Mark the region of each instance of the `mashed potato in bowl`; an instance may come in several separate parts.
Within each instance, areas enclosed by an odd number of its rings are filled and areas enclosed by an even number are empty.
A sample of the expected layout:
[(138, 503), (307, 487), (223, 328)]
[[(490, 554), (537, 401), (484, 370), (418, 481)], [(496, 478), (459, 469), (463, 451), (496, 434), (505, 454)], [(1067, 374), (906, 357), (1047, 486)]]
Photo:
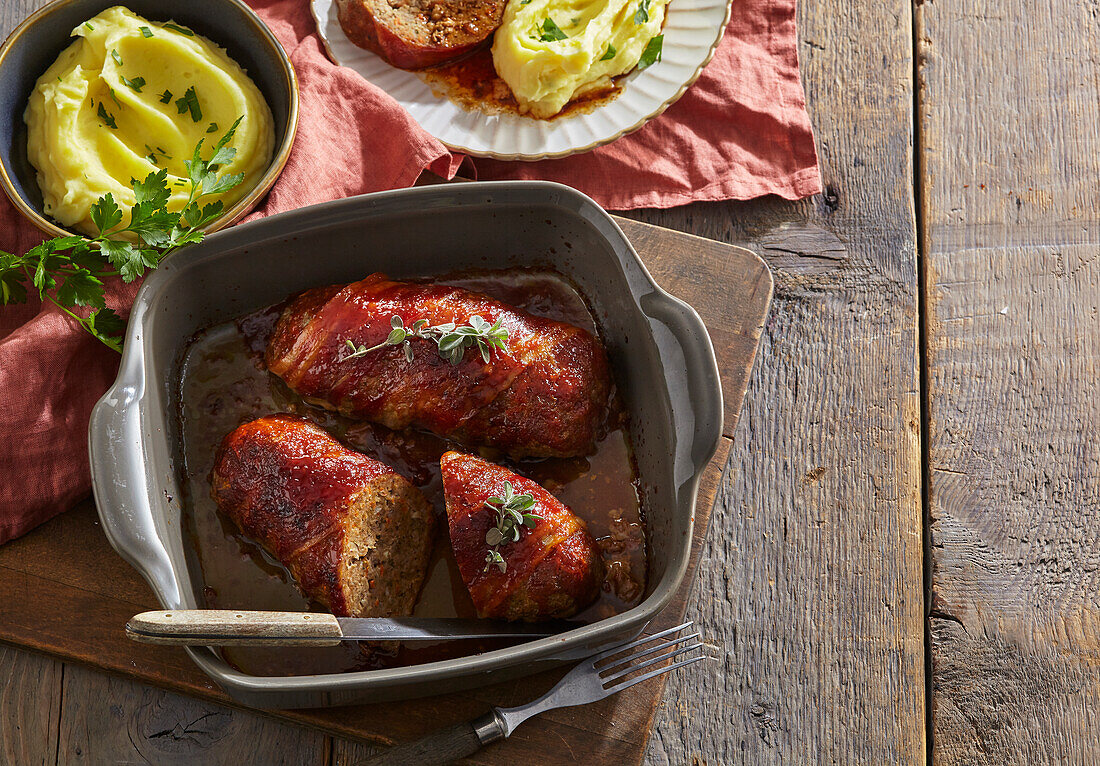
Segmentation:
[(101, 13), (72, 31), (76, 39), (38, 80), (23, 117), (28, 127), (28, 155), (43, 195), (45, 212), (64, 226), (89, 234), (98, 233), (90, 217), (91, 205), (109, 192), (124, 210), (135, 203), (130, 179), (143, 179), (150, 173), (167, 167), (172, 195), (168, 209), (178, 212), (187, 203), (190, 187), (184, 162), (192, 157), (195, 145), (203, 138), (208, 157), (216, 140), (241, 118), (230, 145), (238, 150), (233, 159), (219, 170), (220, 174), (244, 173), (244, 182), (223, 194), (204, 198), (204, 203), (220, 198), (227, 209), (256, 185), (271, 162), (275, 142), (272, 113), (256, 86), (224, 50), (183, 26), (146, 20), (119, 5)]
[(545, 119), (556, 114), (573, 98), (613, 87), (612, 79), (635, 68), (650, 44), (660, 33), (669, 0), (508, 0), (501, 27), (496, 32), (492, 49), (494, 68), (513, 91), (521, 110)]

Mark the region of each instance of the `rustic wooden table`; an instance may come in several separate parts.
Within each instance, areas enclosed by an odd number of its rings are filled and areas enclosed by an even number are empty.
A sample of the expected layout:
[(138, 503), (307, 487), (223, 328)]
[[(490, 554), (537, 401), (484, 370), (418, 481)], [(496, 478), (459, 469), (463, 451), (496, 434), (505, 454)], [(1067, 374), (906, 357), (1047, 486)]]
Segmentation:
[[(815, 0), (800, 7), (800, 56), (828, 190), (814, 200), (695, 205), (631, 217), (750, 247), (768, 259), (777, 277), (774, 303), (688, 610), (726, 663), (719, 673), (698, 666), (671, 679), (650, 740), (647, 761), (656, 764), (871, 763), (1091, 763), (1100, 760), (1100, 444), (1100, 16), (1096, 0), (949, 3), (944, 0)], [(234, 710), (223, 709), (19, 650), (0, 648), (0, 760), (6, 763), (353, 763), (370, 748)], [(1, 36), (43, 0), (5, 0), (0, 6)]]

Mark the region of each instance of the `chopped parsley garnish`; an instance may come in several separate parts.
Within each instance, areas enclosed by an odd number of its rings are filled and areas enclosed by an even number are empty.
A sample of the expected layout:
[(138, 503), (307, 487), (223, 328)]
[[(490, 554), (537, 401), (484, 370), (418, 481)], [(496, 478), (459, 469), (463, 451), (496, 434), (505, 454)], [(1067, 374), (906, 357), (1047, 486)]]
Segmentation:
[(154, 37), (150, 28), (146, 26), (142, 26), (139, 28), (143, 37), (148, 38)]
[(190, 30), (170, 22), (162, 24), (163, 28), (169, 29), (177, 32), (186, 36), (194, 36), (194, 33)]
[(103, 121), (106, 126), (117, 131), (118, 127), (113, 116), (108, 113), (104, 107), (101, 101), (98, 107), (97, 114)]
[(649, 21), (649, 6), (650, 0), (641, 0), (637, 12), (636, 12), (633, 20), (636, 25), (640, 25)]
[(663, 34), (653, 37), (648, 43), (641, 56), (637, 69), (640, 71), (661, 60), (663, 45)]
[(156, 156), (159, 155), (164, 158), (170, 160), (171, 156), (167, 155), (162, 148), (158, 147), (154, 148), (146, 144), (144, 148), (148, 151), (147, 158), (155, 165), (159, 164)]
[(215, 122), (211, 122), (206, 131), (206, 133), (212, 133), (218, 131), (218, 124)]
[(174, 101), (180, 115), (190, 112), (191, 119), (195, 122), (200, 122), (202, 119), (202, 113), (194, 86), (190, 86), (185, 92), (184, 96)]
[(538, 39), (543, 42), (558, 41), (567, 39), (567, 36), (549, 16), (544, 21), (541, 28), (542, 32)]
[(123, 62), (121, 58), (116, 49), (111, 49), (111, 57), (119, 67), (123, 66)]
[(93, 25), (89, 22), (85, 22), (84, 26), (90, 31), (94, 31), (94, 29)]
[(122, 106), (121, 102), (118, 100), (117, 96), (112, 88), (108, 87), (109, 96), (114, 102), (117, 106), (121, 108)]
[(141, 89), (147, 82), (141, 77), (137, 77), (131, 80), (120, 74), (120, 76), (122, 83), (136, 92), (141, 93)]
[(598, 61), (605, 61), (610, 60), (614, 58), (617, 52), (616, 48), (611, 44), (609, 43), (606, 51), (603, 55)]
[(161, 95), (160, 100), (159, 98), (160, 103), (167, 104), (172, 100), (173, 96), (172, 92), (166, 89)]
[(529, 4), (532, 1), (530, 0), (521, 0), (520, 4), (521, 6)]

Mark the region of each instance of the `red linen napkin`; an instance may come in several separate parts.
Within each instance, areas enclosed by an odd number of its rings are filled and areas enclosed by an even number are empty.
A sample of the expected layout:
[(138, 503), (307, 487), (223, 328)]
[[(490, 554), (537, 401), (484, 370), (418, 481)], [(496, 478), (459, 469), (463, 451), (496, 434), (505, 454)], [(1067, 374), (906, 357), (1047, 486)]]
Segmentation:
[(815, 146), (800, 78), (795, 22), (796, 0), (732, 0), (731, 18), (721, 45), (697, 82), (663, 114), (633, 134), (582, 155), (528, 163), (511, 163), (480, 159), (474, 161), (481, 179), (543, 179), (567, 184), (587, 193), (607, 209), (666, 208), (691, 202), (754, 198), (772, 193), (792, 200), (822, 192)]
[[(795, 29), (795, 0), (733, 0), (733, 13), (724, 41), (698, 82), (667, 112), (636, 133), (584, 155), (530, 164), (476, 160), (471, 167), (481, 179), (542, 178), (573, 185), (609, 208), (667, 207), (698, 200), (743, 199), (771, 193), (793, 199), (821, 192), (815, 149), (799, 77)], [(90, 487), (85, 433), (91, 408), (116, 375), (118, 356), (94, 340), (54, 306), (31, 304), (0, 308), (0, 544), (21, 535), (86, 495)], [(326, 200), (413, 184), (425, 168), (449, 179), (468, 158), (453, 153), (417, 125), (392, 99), (350, 70), (334, 66), (325, 56), (306, 0), (253, 0), (252, 4), (283, 44), (297, 69), (301, 88), (300, 121), (295, 147), (281, 178), (251, 217), (256, 218)], [(6, 200), (0, 200), (0, 250), (23, 253), (43, 238)], [(109, 290), (109, 304), (124, 314), (137, 289), (119, 284)]]

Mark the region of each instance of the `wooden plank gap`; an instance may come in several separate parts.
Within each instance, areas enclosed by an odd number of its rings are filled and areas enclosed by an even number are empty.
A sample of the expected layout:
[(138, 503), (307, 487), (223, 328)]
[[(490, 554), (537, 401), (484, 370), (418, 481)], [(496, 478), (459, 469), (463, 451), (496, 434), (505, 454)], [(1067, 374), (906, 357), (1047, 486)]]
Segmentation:
[(55, 766), (60, 766), (61, 732), (61, 719), (64, 701), (65, 679), (67, 663), (60, 663), (61, 665), (58, 682), (57, 695), (57, 702), (55, 707), (54, 724), (53, 728), (54, 732), (54, 762)]
[(932, 570), (933, 566), (931, 522), (930, 400), (930, 364), (928, 350), (928, 317), (927, 278), (925, 266), (930, 244), (925, 216), (928, 188), (924, 158), (926, 139), (924, 128), (924, 84), (921, 74), (925, 52), (925, 42), (922, 7), (924, 0), (913, 0), (911, 22), (913, 41), (912, 77), (913, 85), (913, 175), (916, 242), (918, 359), (920, 402), (920, 463), (922, 530), (922, 588), (924, 623), (924, 669), (925, 703), (924, 756), (927, 766), (932, 766), (934, 746), (932, 641), (930, 608), (932, 601)]

